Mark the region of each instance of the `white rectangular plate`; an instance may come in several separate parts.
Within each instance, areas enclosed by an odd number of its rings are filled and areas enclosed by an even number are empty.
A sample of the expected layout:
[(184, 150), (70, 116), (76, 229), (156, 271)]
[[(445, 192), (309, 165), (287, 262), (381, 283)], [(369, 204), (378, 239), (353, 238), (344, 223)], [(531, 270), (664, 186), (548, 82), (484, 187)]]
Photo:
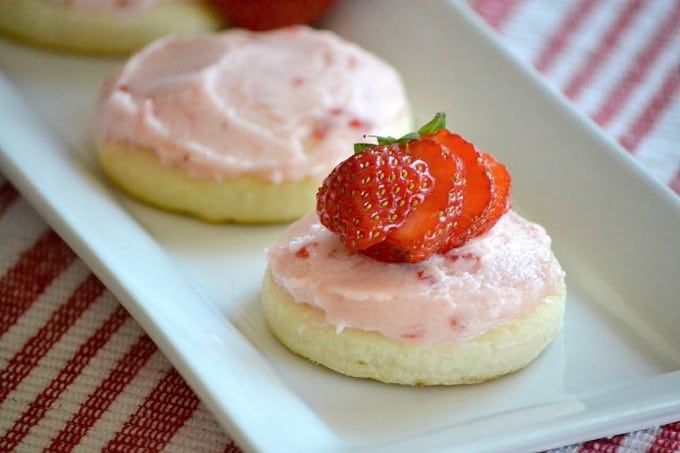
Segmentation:
[(121, 61), (53, 54), (0, 41), (0, 64), (7, 77), (0, 77), (0, 165), (7, 176), (98, 275), (150, 335), (239, 444), (247, 449), (266, 451), (325, 451), (355, 449), (401, 451), (451, 449), (540, 449), (673, 421), (680, 416), (680, 281), (678, 274), (680, 203), (669, 191), (649, 179), (627, 156), (532, 73), (511, 59), (464, 3), (440, 1), (343, 0), (326, 25), (387, 59), (402, 72), (418, 122), (443, 109), (448, 113), (449, 125), (506, 162), (514, 176), (514, 206), (524, 215), (546, 226), (568, 275), (568, 306), (564, 331), (534, 364), (515, 374), (486, 384), (460, 387), (410, 388), (342, 377), (290, 354), (269, 335), (259, 306), (260, 282), (265, 266), (263, 250), (282, 233), (283, 227), (210, 225), (138, 205), (107, 184), (90, 157), (87, 130), (88, 116), (100, 85)]

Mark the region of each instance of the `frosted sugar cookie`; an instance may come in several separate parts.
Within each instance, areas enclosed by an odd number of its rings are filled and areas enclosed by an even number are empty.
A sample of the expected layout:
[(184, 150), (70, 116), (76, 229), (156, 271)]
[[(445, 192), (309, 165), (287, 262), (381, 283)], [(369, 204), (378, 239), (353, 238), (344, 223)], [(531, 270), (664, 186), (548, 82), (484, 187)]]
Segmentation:
[(170, 210), (185, 212), (210, 221), (275, 222), (298, 218), (314, 206), (314, 194), (325, 175), (351, 152), (351, 145), (365, 134), (399, 133), (407, 129), (410, 121), (408, 104), (399, 76), (395, 70), (377, 57), (329, 32), (297, 26), (261, 33), (236, 30), (190, 38), (170, 38), (157, 41), (132, 57), (125, 66), (104, 85), (93, 115), (93, 130), (98, 156), (105, 171), (119, 186), (139, 199)]
[(384, 145), (369, 147), (343, 162), (328, 176), (319, 192), (317, 210), (291, 226), (285, 236), (266, 251), (269, 266), (264, 279), (262, 299), (265, 316), (274, 335), (289, 349), (317, 363), (347, 375), (409, 385), (465, 384), (486, 381), (517, 370), (532, 362), (556, 336), (563, 324), (566, 290), (564, 274), (551, 249), (551, 241), (545, 229), (509, 210), (510, 176), (504, 166), (457, 135), (439, 127), (425, 127), (418, 134), (399, 141), (382, 139)]

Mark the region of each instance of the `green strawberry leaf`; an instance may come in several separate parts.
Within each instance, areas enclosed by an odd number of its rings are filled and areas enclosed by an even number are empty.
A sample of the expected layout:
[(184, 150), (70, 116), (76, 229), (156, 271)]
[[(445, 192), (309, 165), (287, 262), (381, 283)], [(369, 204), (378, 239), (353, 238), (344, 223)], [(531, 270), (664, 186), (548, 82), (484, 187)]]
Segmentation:
[(375, 144), (365, 143), (355, 143), (354, 146), (354, 154), (358, 154), (367, 149), (376, 146)]
[(421, 135), (431, 134), (436, 132), (442, 129), (446, 126), (446, 114), (443, 112), (438, 112), (434, 117), (434, 118), (427, 123), (418, 130), (418, 133)]
[(418, 139), (422, 136), (418, 133), (416, 132), (412, 132), (407, 134), (394, 141), (400, 143), (408, 143), (406, 142), (413, 140)]
[[(372, 137), (376, 138), (378, 146), (388, 145), (396, 143), (406, 143), (412, 140), (418, 139), (423, 135), (435, 133), (446, 126), (446, 115), (444, 112), (440, 112), (435, 115), (433, 119), (420, 128), (417, 132), (411, 132), (406, 134), (399, 138), (395, 138), (391, 136), (386, 137), (374, 135), (366, 135), (363, 137)], [(354, 146), (354, 153), (357, 154), (376, 145), (367, 143), (356, 143)]]
[(370, 137), (375, 137), (377, 140), (378, 145), (389, 145), (397, 142), (398, 139), (394, 139), (396, 138), (390, 136), (386, 137), (379, 136), (375, 135), (370, 135)]

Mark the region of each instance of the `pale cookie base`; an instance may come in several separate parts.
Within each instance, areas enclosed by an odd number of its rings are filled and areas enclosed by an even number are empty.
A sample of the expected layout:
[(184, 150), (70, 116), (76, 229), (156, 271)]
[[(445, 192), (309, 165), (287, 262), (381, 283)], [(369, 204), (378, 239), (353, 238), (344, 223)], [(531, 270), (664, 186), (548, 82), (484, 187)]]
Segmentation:
[(179, 167), (163, 165), (152, 151), (116, 144), (107, 144), (98, 146), (97, 153), (102, 168), (112, 181), (129, 194), (144, 202), (166, 210), (195, 216), (206, 221), (217, 222), (232, 221), (242, 223), (273, 223), (291, 221), (314, 209), (316, 200), (314, 195), (320, 184), (319, 180), (310, 178), (297, 182), (274, 184), (257, 178), (244, 176), (228, 178), (221, 180), (193, 177)]
[(324, 322), (322, 311), (306, 304), (296, 303), (286, 290), (276, 285), (269, 268), (263, 282), (262, 299), (265, 316), (274, 335), (293, 352), (345, 375), (373, 379), (384, 382), (419, 386), (426, 385), (445, 385), (479, 383), (513, 372), (526, 366), (540, 354), (558, 333), (562, 325), (565, 306), (565, 292), (550, 296), (532, 313), (507, 325), (500, 326), (477, 337), (460, 342), (432, 345), (420, 345), (395, 342), (377, 333), (346, 328), (338, 334), (335, 327)]
[(192, 34), (211, 31), (222, 27), (223, 23), (215, 11), (203, 0), (181, 0), (174, 2), (162, 3), (137, 16), (126, 16), (70, 9), (42, 0), (0, 0), (0, 32), (4, 33), (38, 46), (67, 51), (102, 54), (125, 54), (140, 48), (156, 39), (169, 34)]

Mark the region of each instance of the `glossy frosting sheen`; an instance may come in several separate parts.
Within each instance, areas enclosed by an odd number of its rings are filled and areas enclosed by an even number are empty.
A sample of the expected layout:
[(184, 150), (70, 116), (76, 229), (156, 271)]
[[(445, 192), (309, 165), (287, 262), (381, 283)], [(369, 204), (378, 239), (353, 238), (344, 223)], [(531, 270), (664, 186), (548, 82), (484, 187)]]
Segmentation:
[(104, 86), (94, 117), (94, 133), (98, 141), (116, 141), (153, 149), (165, 163), (183, 166), (193, 175), (218, 178), (242, 174), (255, 175), (273, 182), (296, 180), (309, 176), (322, 176), (351, 153), (353, 143), (361, 140), (364, 133), (393, 133), (392, 126), (408, 112), (400, 78), (393, 69), (359, 47), (342, 40), (332, 33), (303, 27), (292, 27), (264, 33), (256, 33), (239, 30), (190, 38), (172, 38), (159, 41), (132, 57), (119, 73)]
[(80, 10), (98, 12), (104, 12), (126, 14), (136, 13), (147, 10), (156, 4), (168, 0), (47, 0), (52, 3)]
[(516, 319), (536, 307), (543, 299), (564, 290), (564, 274), (551, 251), (549, 237), (541, 226), (527, 221), (512, 211), (501, 218), (489, 232), (444, 255), (435, 255), (428, 260), (417, 264), (386, 264), (347, 250), (334, 235), (319, 223), (316, 214), (311, 214), (291, 226), (285, 238), (266, 252), (276, 283), (287, 290), (296, 301), (318, 307), (324, 311), (326, 321), (340, 331), (346, 327), (378, 332), (391, 339), (406, 342), (440, 342), (469, 338)]

